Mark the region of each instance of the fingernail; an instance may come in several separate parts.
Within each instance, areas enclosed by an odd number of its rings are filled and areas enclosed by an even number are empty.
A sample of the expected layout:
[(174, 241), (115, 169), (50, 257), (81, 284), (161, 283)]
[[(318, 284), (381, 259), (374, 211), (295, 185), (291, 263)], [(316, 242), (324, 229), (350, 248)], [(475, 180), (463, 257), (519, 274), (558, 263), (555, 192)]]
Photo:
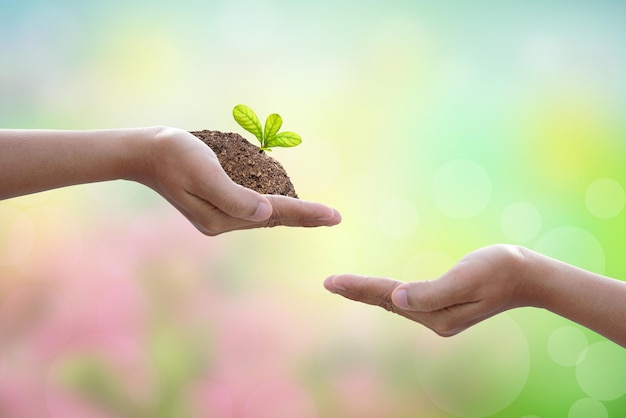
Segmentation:
[(332, 220), (335, 216), (335, 212), (332, 208), (328, 208), (327, 213), (322, 216), (321, 216), (317, 219), (320, 221), (328, 221)]
[(344, 291), (346, 290), (345, 286), (341, 286), (343, 285), (337, 283), (336, 280), (338, 276), (337, 275), (332, 277), (331, 281), (333, 288), (339, 290)]
[(323, 285), (326, 289), (327, 290), (332, 293), (335, 294), (337, 293), (334, 288), (332, 282), (332, 281), (335, 276), (329, 276), (324, 280)]
[(408, 292), (404, 289), (398, 289), (392, 293), (392, 300), (393, 304), (399, 307), (404, 309), (409, 308), (407, 293)]
[(336, 225), (340, 223), (341, 223), (342, 219), (340, 212), (335, 209), (333, 209), (333, 218), (332, 218), (334, 221), (332, 225)]
[(268, 202), (264, 201), (260, 201), (257, 207), (255, 214), (253, 215), (251, 220), (256, 221), (262, 221), (267, 219), (271, 216), (272, 212), (272, 208), (270, 204)]

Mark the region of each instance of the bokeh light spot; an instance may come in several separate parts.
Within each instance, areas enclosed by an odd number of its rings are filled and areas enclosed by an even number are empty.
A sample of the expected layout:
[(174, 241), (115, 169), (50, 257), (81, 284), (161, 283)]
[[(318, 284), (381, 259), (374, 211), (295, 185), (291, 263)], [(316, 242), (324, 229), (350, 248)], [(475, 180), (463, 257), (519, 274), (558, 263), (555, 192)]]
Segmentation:
[(0, 342), (13, 354), (19, 357), (30, 360), (40, 360), (50, 358), (59, 352), (67, 343), (70, 337), (73, 326), (72, 314), (67, 305), (60, 295), (44, 286), (36, 285), (28, 285), (15, 290), (4, 299), (0, 307)]
[(455, 263), (454, 259), (445, 253), (438, 251), (424, 251), (411, 258), (406, 264), (401, 275), (401, 279), (405, 281), (427, 280), (434, 279), (441, 275), (451, 268)]
[(10, 239), (16, 239), (24, 247), (31, 247), (24, 258), (25, 249), (19, 254), (12, 254), (19, 272), (28, 277), (41, 280), (54, 280), (67, 277), (72, 269), (77, 266), (83, 251), (83, 238), (79, 226), (70, 213), (62, 209), (51, 206), (42, 206), (26, 210), (25, 215), (30, 219), (22, 225), (15, 225), (10, 234)]
[(7, 231), (0, 235), (0, 266), (6, 266), (23, 261), (28, 255), (33, 247), (35, 231), (32, 223), (28, 217), (24, 215), (23, 211), (10, 205), (0, 205), (0, 231)]
[(482, 166), (472, 160), (458, 159), (446, 163), (435, 173), (432, 185), (435, 202), (441, 211), (450, 217), (463, 219), (475, 216), (485, 209), (491, 197), (492, 183), (488, 174)]
[(421, 333), (417, 348), (417, 376), (426, 394), (440, 409), (455, 415), (468, 418), (488, 416), (505, 408), (516, 399), (527, 381), (530, 364), (530, 353), (527, 340), (519, 325), (506, 314), (500, 314), (476, 325), (451, 338), (443, 338), (433, 333)]
[(310, 394), (298, 385), (292, 382), (286, 381), (273, 381), (262, 385), (251, 392), (243, 407), (242, 418), (291, 418), (295, 417), (304, 418), (315, 418), (318, 416), (314, 402)]
[[(381, 358), (377, 347), (370, 343), (365, 343), (363, 339), (357, 338), (342, 330), (338, 337), (323, 341), (320, 351), (316, 354), (317, 364), (321, 370), (324, 370), (330, 377), (330, 384), (335, 385), (334, 379), (341, 381), (344, 376), (358, 376), (359, 379), (375, 379), (377, 372), (381, 366), (380, 362)], [(371, 337), (367, 337), (371, 341)]]
[(369, 338), (374, 338), (380, 323), (380, 316), (383, 310), (365, 309), (359, 304), (349, 303), (343, 303), (341, 307), (338, 317), (346, 329), (346, 333), (352, 336), (359, 336)]
[(400, 198), (397, 198), (387, 201), (383, 204), (379, 212), (379, 228), (385, 235), (391, 238), (398, 239), (407, 237), (413, 234), (418, 224), (418, 212), (414, 205), (406, 199)]
[(503, 231), (508, 238), (515, 242), (522, 243), (527, 242), (535, 238), (541, 229), (541, 217), (537, 209), (531, 204), (524, 202), (511, 203), (504, 210), (501, 217), (501, 226)]
[(145, 326), (148, 322), (146, 311), (146, 303), (141, 292), (137, 287), (129, 285), (119, 285), (103, 294), (99, 302), (98, 311), (98, 323), (102, 332), (114, 338), (125, 338), (135, 342), (139, 342), (143, 339), (144, 335)]
[(601, 161), (605, 156), (605, 152), (610, 152), (598, 138), (610, 137), (611, 133), (607, 131), (606, 116), (601, 108), (595, 105), (593, 98), (586, 94), (579, 94), (572, 91), (555, 96), (548, 94), (542, 104), (537, 103), (530, 112), (534, 115), (527, 120), (528, 133), (527, 148), (532, 154), (533, 167), (532, 172), (539, 176), (537, 180), (545, 185), (551, 184), (553, 190), (572, 190), (581, 182), (593, 175), (594, 167), (592, 162)]
[(568, 367), (574, 366), (583, 360), (581, 356), (584, 353), (588, 346), (587, 338), (581, 330), (572, 326), (566, 326), (557, 329), (551, 334), (548, 343), (548, 352), (553, 361), (561, 366)]
[(581, 388), (589, 397), (603, 401), (608, 401), (616, 399), (626, 394), (626, 362), (626, 350), (615, 344), (609, 341), (601, 341), (590, 345), (587, 350), (584, 360), (579, 363), (576, 368), (576, 378), (578, 383)]
[(541, 36), (537, 34), (528, 38), (523, 46), (522, 55), (522, 60), (521, 65), (525, 66), (532, 73), (538, 76), (552, 79), (562, 73), (564, 69), (563, 60), (563, 47), (558, 40), (553, 37)]
[(337, 228), (319, 229), (314, 232), (317, 238), (302, 240), (295, 240), (288, 237), (282, 244), (280, 261), (284, 272), (286, 276), (296, 288), (315, 294), (326, 294), (325, 288), (320, 284), (320, 278), (339, 272), (352, 272), (356, 258), (356, 248), (349, 233)]
[(587, 208), (592, 215), (602, 219), (608, 219), (617, 216), (623, 210), (626, 200), (626, 196), (623, 187), (615, 180), (607, 178), (603, 178), (595, 181), (588, 186), (585, 196), (585, 201)]
[(192, 382), (185, 387), (181, 394), (179, 403), (176, 407), (176, 416), (210, 417), (231, 418), (235, 416), (235, 403), (232, 392), (227, 385), (222, 382), (207, 380)]
[(605, 267), (605, 256), (603, 248), (595, 237), (585, 230), (577, 227), (566, 226), (553, 229), (540, 236), (534, 248), (538, 252), (562, 261), (599, 274), (603, 274)]
[(84, 417), (110, 417), (112, 411), (120, 412), (119, 405), (124, 405), (125, 415), (134, 416), (140, 411), (142, 416), (157, 416), (156, 409), (163, 393), (160, 381), (163, 377), (159, 372), (143, 347), (99, 333), (86, 333), (75, 337), (53, 360), (49, 367), (45, 383), (45, 399), (49, 418)]
[(258, 318), (242, 313), (237, 312), (228, 315), (224, 314), (215, 331), (215, 339), (212, 349), (214, 358), (219, 359), (213, 366), (212, 375), (222, 379), (233, 379), (243, 376), (251, 370), (260, 360), (261, 352), (259, 348), (263, 345), (263, 336), (262, 331), (258, 324)]
[(319, 193), (323, 193), (333, 186), (340, 173), (340, 158), (336, 146), (328, 140), (322, 137), (309, 135), (300, 147), (306, 148), (306, 152), (286, 152), (282, 156), (282, 150), (278, 149), (274, 151), (274, 154), (281, 153), (280, 158), (281, 163), (285, 168), (289, 174), (294, 184), (297, 185), (297, 190), (306, 190), (307, 195), (314, 196)]
[(577, 401), (572, 405), (568, 413), (568, 418), (608, 418), (609, 416), (608, 412), (606, 408), (602, 403), (597, 400), (589, 398), (585, 398)]

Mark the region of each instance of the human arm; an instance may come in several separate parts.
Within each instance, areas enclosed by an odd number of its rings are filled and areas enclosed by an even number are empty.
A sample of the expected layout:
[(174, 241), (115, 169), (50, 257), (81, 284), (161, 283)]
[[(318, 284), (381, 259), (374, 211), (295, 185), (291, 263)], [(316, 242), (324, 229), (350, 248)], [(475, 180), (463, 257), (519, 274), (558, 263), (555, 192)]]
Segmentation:
[(328, 277), (323, 284), (328, 290), (353, 300), (382, 307), (426, 326), (442, 336), (452, 336), (487, 318), (510, 309), (527, 306), (543, 308), (580, 324), (626, 347), (626, 283), (590, 272), (537, 253), (522, 247), (507, 245), (493, 245), (473, 252), (464, 257), (451, 269), (436, 280), (405, 283), (390, 279), (345, 274)]
[(281, 225), (296, 226), (320, 226), (337, 224), (340, 220), (339, 213), (325, 205), (277, 196), (260, 195), (231, 181), (221, 167), (213, 151), (190, 133), (179, 129), (162, 127), (82, 131), (27, 130), (0, 130), (0, 200), (70, 185), (121, 179), (134, 181), (154, 189), (182, 213), (202, 232), (208, 235), (215, 235), (232, 230)]

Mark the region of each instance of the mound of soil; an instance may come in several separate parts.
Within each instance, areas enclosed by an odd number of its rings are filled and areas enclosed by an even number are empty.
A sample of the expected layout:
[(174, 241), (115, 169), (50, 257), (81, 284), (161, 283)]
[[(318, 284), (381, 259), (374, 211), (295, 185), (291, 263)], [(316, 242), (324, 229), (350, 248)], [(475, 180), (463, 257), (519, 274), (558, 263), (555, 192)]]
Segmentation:
[(234, 182), (263, 194), (285, 195), (291, 197), (298, 198), (294, 187), (284, 168), (281, 164), (237, 133), (226, 133), (218, 131), (203, 130), (190, 132), (207, 144), (216, 154), (224, 170)]

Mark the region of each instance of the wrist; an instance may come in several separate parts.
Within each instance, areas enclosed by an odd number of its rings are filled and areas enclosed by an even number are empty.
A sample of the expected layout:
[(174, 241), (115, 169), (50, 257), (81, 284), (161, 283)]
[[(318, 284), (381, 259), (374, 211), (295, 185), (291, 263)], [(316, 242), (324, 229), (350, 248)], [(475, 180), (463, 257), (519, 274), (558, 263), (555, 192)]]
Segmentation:
[(152, 126), (154, 127), (139, 128), (130, 130), (128, 136), (123, 140), (124, 146), (123, 145), (124, 154), (120, 171), (120, 177), (123, 179), (137, 182), (149, 186), (154, 186), (151, 184), (155, 176), (159, 164), (157, 160), (160, 154), (159, 149), (168, 137), (168, 130), (173, 129), (160, 126)]
[(519, 269), (520, 297), (523, 306), (529, 306), (539, 308), (545, 308), (549, 303), (548, 298), (551, 292), (548, 287), (555, 283), (549, 283), (545, 280), (549, 275), (546, 259), (543, 255), (524, 247), (518, 247), (518, 249), (523, 260)]

